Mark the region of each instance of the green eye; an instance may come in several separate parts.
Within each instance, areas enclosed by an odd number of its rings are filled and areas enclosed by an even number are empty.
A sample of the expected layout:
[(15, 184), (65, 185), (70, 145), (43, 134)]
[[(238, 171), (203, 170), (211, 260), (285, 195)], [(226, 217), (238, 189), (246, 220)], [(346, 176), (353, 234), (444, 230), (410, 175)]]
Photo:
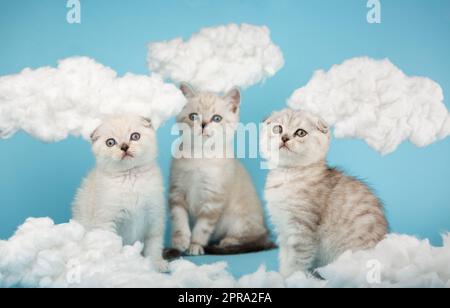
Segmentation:
[(299, 129), (295, 134), (295, 136), (302, 138), (306, 137), (308, 134), (308, 132), (302, 129)]
[(214, 115), (212, 118), (212, 121), (218, 123), (222, 121), (223, 120), (222, 116), (218, 115)]
[(112, 147), (116, 145), (117, 144), (115, 139), (110, 138), (110, 140), (109, 138), (106, 142), (106, 144), (108, 147)]
[(130, 138), (130, 140), (135, 141), (136, 141), (140, 140), (141, 136), (139, 133), (133, 133)]
[(189, 119), (192, 121), (197, 121), (199, 119), (199, 115), (196, 113), (192, 113), (189, 115)]
[(277, 135), (279, 135), (283, 133), (283, 127), (279, 125), (275, 126), (273, 128), (273, 133)]

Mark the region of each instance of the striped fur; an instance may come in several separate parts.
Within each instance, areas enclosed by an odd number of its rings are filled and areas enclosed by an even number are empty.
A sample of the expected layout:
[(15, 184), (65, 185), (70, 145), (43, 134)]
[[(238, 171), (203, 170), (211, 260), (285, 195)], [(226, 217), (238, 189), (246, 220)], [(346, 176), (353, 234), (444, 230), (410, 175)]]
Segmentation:
[[(272, 220), (277, 230), (280, 249), (280, 272), (287, 277), (297, 271), (312, 272), (317, 268), (330, 263), (347, 250), (362, 250), (374, 247), (387, 233), (388, 227), (381, 202), (365, 184), (358, 180), (347, 176), (339, 170), (328, 168), (325, 159), (329, 147), (330, 137), (329, 129), (324, 129), (324, 122), (310, 113), (298, 111), (286, 110), (272, 116), (266, 123), (266, 130), (274, 124), (283, 126), (284, 133), (291, 138), (286, 144), (289, 150), (281, 150), (279, 158), (279, 167), (270, 171), (267, 180), (265, 194)], [(300, 129), (307, 131), (308, 135), (302, 138), (293, 135)], [(282, 136), (268, 132), (268, 138), (280, 138), (280, 147), (283, 143)]]

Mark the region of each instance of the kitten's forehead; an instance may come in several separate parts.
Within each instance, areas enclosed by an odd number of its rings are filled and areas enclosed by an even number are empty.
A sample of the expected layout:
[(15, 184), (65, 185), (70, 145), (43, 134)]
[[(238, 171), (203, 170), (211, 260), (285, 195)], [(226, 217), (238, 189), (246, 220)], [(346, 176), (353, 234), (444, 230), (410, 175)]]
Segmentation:
[(204, 114), (213, 113), (226, 107), (226, 102), (221, 98), (217, 95), (212, 93), (201, 93), (191, 101), (192, 106), (196, 111)]
[(122, 117), (116, 117), (110, 118), (103, 123), (98, 132), (103, 135), (121, 136), (125, 134), (136, 131), (144, 127), (143, 120), (141, 117), (126, 116)]
[(309, 113), (304, 111), (299, 111), (288, 109), (277, 113), (272, 117), (272, 121), (282, 125), (286, 127), (294, 128), (307, 128), (314, 127), (317, 121), (316, 117)]

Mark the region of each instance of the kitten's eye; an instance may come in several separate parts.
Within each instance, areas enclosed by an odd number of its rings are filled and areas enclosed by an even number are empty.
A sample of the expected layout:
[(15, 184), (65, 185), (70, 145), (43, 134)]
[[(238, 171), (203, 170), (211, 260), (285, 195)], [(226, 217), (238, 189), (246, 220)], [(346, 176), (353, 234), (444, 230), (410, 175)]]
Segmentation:
[(130, 138), (131, 141), (136, 141), (140, 140), (141, 136), (139, 133), (133, 133)]
[(219, 115), (215, 115), (212, 117), (212, 121), (217, 123), (221, 122), (223, 118), (221, 118), (223, 117)]
[(295, 133), (295, 136), (302, 138), (303, 138), (308, 135), (308, 132), (304, 131), (306, 130), (300, 129)]
[(283, 132), (283, 127), (280, 125), (276, 125), (278, 126), (274, 126), (273, 129), (273, 133), (277, 135), (282, 134)]
[(199, 119), (199, 115), (197, 113), (193, 113), (189, 115), (189, 119), (192, 121), (197, 121)]
[(116, 145), (116, 140), (111, 138), (112, 139), (108, 139), (106, 142), (106, 144), (108, 147), (112, 147)]

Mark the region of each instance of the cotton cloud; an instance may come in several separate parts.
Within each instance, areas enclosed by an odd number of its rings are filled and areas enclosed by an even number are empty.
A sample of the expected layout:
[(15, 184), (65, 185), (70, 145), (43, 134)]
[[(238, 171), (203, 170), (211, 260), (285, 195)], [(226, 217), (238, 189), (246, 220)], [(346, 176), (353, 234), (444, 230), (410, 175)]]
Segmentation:
[(201, 90), (219, 92), (225, 92), (236, 86), (246, 88), (259, 83), (276, 74), (284, 65), (284, 59), (280, 48), (272, 42), (269, 29), (264, 26), (257, 26), (246, 24), (239, 25), (232, 24), (215, 28), (206, 28), (193, 35), (189, 40), (185, 41), (181, 38), (177, 38), (170, 41), (151, 43), (149, 47), (148, 60), (150, 70), (176, 82), (188, 82)]
[(185, 99), (180, 91), (174, 85), (164, 83), (161, 77), (156, 75), (144, 76), (129, 74), (119, 78), (115, 71), (98, 63), (91, 59), (83, 57), (76, 57), (60, 61), (57, 68), (45, 67), (34, 70), (27, 68), (17, 75), (13, 75), (0, 77), (0, 138), (6, 138), (11, 136), (19, 130), (23, 130), (33, 136), (47, 142), (59, 141), (66, 138), (70, 135), (87, 137), (106, 116), (120, 114), (132, 114), (151, 118), (156, 126), (178, 113), (185, 104)]
[[(236, 279), (229, 273), (225, 262), (199, 266), (183, 259), (170, 263), (171, 275), (156, 273), (151, 267), (151, 262), (141, 256), (142, 244), (122, 247), (121, 239), (113, 233), (98, 231), (86, 232), (81, 225), (74, 222), (56, 225), (48, 218), (27, 220), (9, 241), (0, 241), (0, 287), (20, 286), (25, 287), (185, 287), (194, 288), (217, 287), (229, 288), (284, 287), (450, 287), (450, 235), (444, 236), (444, 247), (433, 247), (427, 242), (409, 236), (391, 235), (372, 250), (354, 253), (348, 252), (335, 262), (318, 271), (325, 280), (318, 280), (302, 273), (298, 273), (285, 280), (277, 272), (268, 272), (263, 266), (255, 273)], [(380, 280), (372, 280), (378, 276)]]
[(297, 90), (288, 101), (289, 107), (310, 111), (322, 116), (331, 125), (335, 125), (335, 135), (339, 138), (359, 138), (364, 140), (373, 148), (383, 154), (393, 153), (403, 141), (409, 140), (417, 146), (424, 147), (450, 135), (450, 115), (444, 103), (443, 91), (439, 84), (425, 77), (410, 77), (405, 74), (387, 59), (379, 61), (368, 58), (354, 58), (339, 65), (335, 65), (327, 72), (322, 70), (315, 72), (313, 77), (306, 86)]

